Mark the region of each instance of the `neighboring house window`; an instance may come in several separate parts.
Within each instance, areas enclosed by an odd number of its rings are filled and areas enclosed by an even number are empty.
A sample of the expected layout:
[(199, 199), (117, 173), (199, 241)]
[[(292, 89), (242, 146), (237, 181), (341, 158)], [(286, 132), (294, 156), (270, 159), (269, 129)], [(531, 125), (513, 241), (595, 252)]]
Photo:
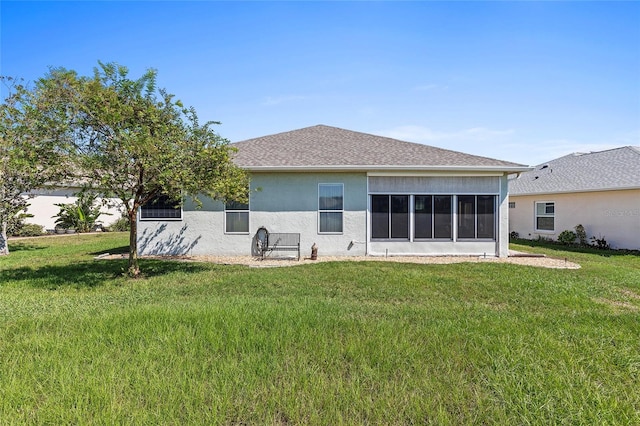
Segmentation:
[(164, 195), (160, 195), (141, 206), (140, 211), (140, 220), (180, 220), (182, 217), (182, 210), (179, 201), (175, 201)]
[(535, 218), (536, 230), (549, 231), (554, 231), (555, 227), (554, 225), (555, 211), (555, 202), (535, 202)]
[(343, 184), (319, 184), (318, 191), (319, 233), (343, 233), (344, 191)]
[(435, 196), (429, 195), (414, 195), (414, 215), (413, 219), (414, 227), (414, 239), (429, 239), (433, 238), (442, 239), (452, 239), (452, 197), (447, 195), (444, 196), (440, 195)]
[(249, 233), (249, 204), (245, 203), (241, 203), (233, 201), (225, 202), (225, 233)]
[(398, 239), (409, 240), (409, 195), (372, 195), (371, 202), (371, 224), (372, 238), (377, 239)]
[(457, 197), (458, 203), (457, 219), (458, 221), (458, 238), (463, 239), (495, 239), (495, 196), (485, 195), (461, 195)]
[(508, 205), (510, 209), (512, 209), (516, 208), (516, 202), (509, 202), (509, 205)]

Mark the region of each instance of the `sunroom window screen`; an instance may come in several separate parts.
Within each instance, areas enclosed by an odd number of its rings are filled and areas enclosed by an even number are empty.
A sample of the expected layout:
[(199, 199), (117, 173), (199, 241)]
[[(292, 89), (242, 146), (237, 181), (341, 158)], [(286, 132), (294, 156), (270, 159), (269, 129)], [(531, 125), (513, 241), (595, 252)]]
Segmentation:
[(372, 238), (377, 239), (409, 239), (409, 195), (372, 195), (371, 200), (371, 226)]

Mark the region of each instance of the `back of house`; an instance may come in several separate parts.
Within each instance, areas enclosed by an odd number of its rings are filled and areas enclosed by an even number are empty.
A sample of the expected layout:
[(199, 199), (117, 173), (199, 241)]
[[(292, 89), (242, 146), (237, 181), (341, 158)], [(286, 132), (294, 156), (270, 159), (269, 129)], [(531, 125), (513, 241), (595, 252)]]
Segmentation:
[(139, 211), (138, 244), (141, 254), (257, 255), (262, 240), (256, 237), (258, 231), (276, 234), (298, 234), (304, 257), (310, 254), (312, 245), (316, 244), (320, 255), (345, 256), (380, 255), (484, 255), (506, 256), (508, 252), (508, 175), (530, 169), (523, 165), (322, 125), (252, 139), (232, 144), (238, 149), (233, 162), (249, 171), (251, 179), (249, 204), (206, 200), (200, 210), (187, 201), (179, 210), (158, 202), (146, 205)]

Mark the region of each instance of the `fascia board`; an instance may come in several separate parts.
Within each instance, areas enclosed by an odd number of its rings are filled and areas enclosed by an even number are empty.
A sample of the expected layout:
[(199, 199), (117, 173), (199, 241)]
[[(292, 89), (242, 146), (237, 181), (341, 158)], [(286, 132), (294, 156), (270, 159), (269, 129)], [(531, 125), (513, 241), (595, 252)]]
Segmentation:
[(532, 168), (523, 166), (506, 166), (502, 167), (482, 166), (430, 166), (420, 167), (412, 166), (408, 167), (390, 166), (248, 166), (243, 168), (249, 171), (256, 172), (366, 172), (370, 174), (395, 172), (408, 174), (413, 173), (446, 172), (479, 172), (499, 174), (524, 172), (532, 170)]
[(620, 191), (627, 190), (640, 190), (640, 186), (629, 186), (627, 187), (619, 187), (597, 188), (590, 189), (572, 190), (547, 191), (531, 192), (521, 192), (516, 193), (509, 190), (510, 196), (538, 196), (542, 195), (565, 194), (587, 193), (598, 192)]

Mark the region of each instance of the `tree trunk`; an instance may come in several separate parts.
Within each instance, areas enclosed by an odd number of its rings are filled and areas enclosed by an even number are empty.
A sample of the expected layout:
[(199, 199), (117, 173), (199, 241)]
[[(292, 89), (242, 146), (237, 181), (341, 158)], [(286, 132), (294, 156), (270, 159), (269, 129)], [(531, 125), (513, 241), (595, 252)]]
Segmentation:
[(130, 230), (129, 243), (129, 251), (128, 272), (129, 277), (138, 277), (140, 273), (140, 270), (138, 262), (137, 241), (137, 213), (135, 209), (132, 209), (131, 213), (129, 213)]
[(7, 233), (7, 224), (4, 220), (0, 225), (0, 256), (9, 254), (8, 242)]

